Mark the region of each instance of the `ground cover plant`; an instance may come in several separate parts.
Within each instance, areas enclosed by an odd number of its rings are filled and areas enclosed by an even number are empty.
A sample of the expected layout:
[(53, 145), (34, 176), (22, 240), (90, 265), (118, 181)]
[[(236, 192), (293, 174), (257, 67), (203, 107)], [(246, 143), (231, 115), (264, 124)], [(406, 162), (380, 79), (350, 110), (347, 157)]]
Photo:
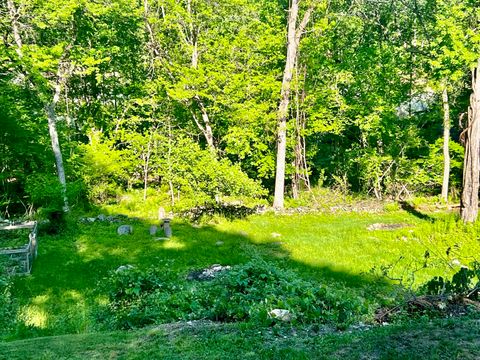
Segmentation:
[[(288, 309), (293, 315), (292, 324), (300, 326), (316, 324), (341, 329), (360, 323), (374, 324), (377, 309), (396, 305), (434, 276), (449, 278), (479, 250), (477, 226), (464, 226), (454, 214), (438, 213), (425, 218), (403, 210), (394, 209), (383, 213), (352, 213), (348, 212), (282, 215), (269, 213), (232, 221), (219, 218), (194, 226), (180, 219), (173, 221), (173, 236), (169, 241), (159, 240), (149, 234), (149, 227), (155, 220), (137, 218), (133, 212), (125, 221), (135, 227), (132, 235), (119, 236), (115, 231), (119, 223), (101, 222), (84, 223), (77, 217), (70, 219), (68, 230), (61, 235), (44, 234), (40, 238), (39, 256), (31, 276), (15, 279), (11, 288), (16, 300), (16, 324), (4, 333), (4, 339), (14, 339), (120, 329), (129, 329), (170, 322), (207, 319), (226, 322), (240, 321), (269, 327), (278, 323), (267, 315), (274, 308)], [(211, 281), (192, 281), (187, 279), (189, 272), (209, 267), (213, 264), (231, 266), (230, 270)], [(371, 225), (380, 224), (403, 224), (392, 230), (371, 230)], [(117, 272), (122, 266), (130, 269)]]
[(31, 230), (29, 229), (16, 229), (14, 230), (0, 230), (0, 248), (14, 248), (21, 247), (25, 245), (30, 241), (28, 236)]

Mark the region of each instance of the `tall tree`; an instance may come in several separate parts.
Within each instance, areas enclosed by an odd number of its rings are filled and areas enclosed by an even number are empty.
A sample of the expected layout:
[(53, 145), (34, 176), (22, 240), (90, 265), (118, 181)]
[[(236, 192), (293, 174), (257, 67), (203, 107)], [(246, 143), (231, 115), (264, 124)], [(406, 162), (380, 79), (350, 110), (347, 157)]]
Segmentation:
[(446, 202), (448, 202), (449, 181), (450, 175), (450, 164), (451, 160), (449, 151), (450, 133), (450, 109), (448, 91), (447, 85), (445, 84), (442, 91), (443, 117), (443, 175), (441, 195), (442, 199)]
[(476, 67), (472, 72), (472, 93), (470, 99), (470, 105), (468, 111), (468, 120), (466, 129), (464, 130), (465, 140), (465, 154), (463, 180), (463, 189), (461, 201), (461, 218), (465, 223), (475, 222), (478, 216), (478, 199), (480, 167), (480, 72), (480, 58)]
[[(56, 73), (51, 79), (44, 74), (46, 79), (50, 84), (52, 94), (50, 98), (44, 101), (44, 105), (46, 116), (48, 120), (48, 127), (54, 156), (56, 165), (58, 178), (61, 185), (64, 207), (64, 211), (68, 211), (69, 209), (66, 191), (66, 182), (65, 171), (62, 154), (58, 137), (57, 124), (57, 117), (55, 109), (60, 99), (62, 86), (65, 82), (66, 66), (63, 60), (63, 56), (68, 50), (66, 46), (64, 51), (58, 62)], [(24, 59), (23, 42), (20, 30), (19, 20), (20, 15), (13, 0), (8, 0), (7, 5), (13, 34), (16, 47), (16, 51), (20, 60)], [(27, 71), (21, 75), (25, 78), (30, 77), (35, 77)], [(40, 86), (32, 81), (35, 87)]]
[(283, 209), (284, 205), (285, 174), (286, 162), (287, 134), (287, 121), (290, 98), (292, 80), (299, 47), (300, 41), (314, 9), (313, 5), (309, 5), (300, 23), (298, 25), (299, 13), (299, 6), (300, 0), (292, 0), (288, 13), (287, 29), (287, 51), (281, 91), (280, 100), (278, 111), (277, 130), (277, 151), (274, 200), (273, 207), (277, 209)]

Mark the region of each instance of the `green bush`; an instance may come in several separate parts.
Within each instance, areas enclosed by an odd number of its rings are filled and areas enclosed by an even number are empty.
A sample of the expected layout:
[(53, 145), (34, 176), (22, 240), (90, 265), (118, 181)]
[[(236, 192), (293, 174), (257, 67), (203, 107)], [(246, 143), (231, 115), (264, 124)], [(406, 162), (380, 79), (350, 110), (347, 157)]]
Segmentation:
[(225, 322), (244, 321), (262, 324), (271, 324), (277, 322), (267, 314), (275, 308), (288, 309), (293, 315), (293, 321), (297, 323), (334, 323), (340, 326), (350, 323), (356, 315), (367, 312), (362, 300), (350, 295), (344, 290), (333, 289), (301, 279), (294, 272), (281, 269), (263, 261), (256, 260), (243, 265), (235, 266), (230, 270), (217, 275), (212, 281), (187, 281), (168, 271), (152, 269), (146, 271), (128, 270), (118, 273), (114, 273), (107, 279), (106, 284), (110, 290), (108, 305), (98, 315), (100, 321), (108, 327), (123, 329), (142, 327), (151, 324), (188, 320), (206, 319)]
[(4, 269), (4, 261), (0, 258), (0, 334), (6, 334), (15, 327), (17, 311), (17, 304), (15, 299), (12, 293), (12, 286), (13, 286), (11, 278), (5, 274)]
[(426, 293), (432, 295), (464, 296), (472, 298), (478, 299), (480, 295), (480, 263), (474, 261), (469, 268), (465, 267), (460, 268), (453, 276), (451, 280), (445, 279), (442, 277), (435, 277), (422, 286), (422, 290)]

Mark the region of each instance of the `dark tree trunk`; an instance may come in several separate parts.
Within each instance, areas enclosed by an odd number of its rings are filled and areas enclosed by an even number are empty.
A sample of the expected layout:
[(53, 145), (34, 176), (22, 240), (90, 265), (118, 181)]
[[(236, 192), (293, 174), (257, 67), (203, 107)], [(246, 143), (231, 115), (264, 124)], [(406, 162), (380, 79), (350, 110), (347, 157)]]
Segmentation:
[(480, 58), (477, 66), (472, 72), (472, 94), (470, 100), (470, 106), (468, 110), (468, 122), (467, 127), (464, 131), (465, 141), (465, 154), (463, 176), (463, 188), (461, 202), (461, 218), (466, 223), (471, 223), (476, 221), (478, 214), (478, 201), (479, 179), (480, 164), (479, 160), (480, 142), (480, 78), (478, 73), (480, 68)]

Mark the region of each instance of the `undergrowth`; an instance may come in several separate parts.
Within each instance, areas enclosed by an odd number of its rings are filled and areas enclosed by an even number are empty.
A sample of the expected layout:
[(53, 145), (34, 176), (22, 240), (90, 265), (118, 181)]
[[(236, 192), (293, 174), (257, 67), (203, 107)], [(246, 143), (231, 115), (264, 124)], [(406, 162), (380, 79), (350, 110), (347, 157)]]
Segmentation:
[(294, 271), (277, 268), (274, 264), (257, 259), (242, 265), (238, 265), (220, 274), (211, 281), (189, 281), (178, 277), (175, 273), (163, 270), (151, 269), (144, 271), (130, 269), (113, 273), (101, 284), (109, 289), (109, 303), (98, 313), (99, 319), (108, 328), (125, 329), (136, 328), (151, 324), (165, 323), (183, 320), (208, 320), (226, 322), (246, 321), (264, 325), (271, 325), (278, 321), (269, 316), (269, 312), (274, 309), (283, 309), (291, 311), (293, 324), (329, 323), (341, 328), (345, 328), (362, 314), (368, 311), (364, 300), (342, 286), (333, 287), (301, 279)]

